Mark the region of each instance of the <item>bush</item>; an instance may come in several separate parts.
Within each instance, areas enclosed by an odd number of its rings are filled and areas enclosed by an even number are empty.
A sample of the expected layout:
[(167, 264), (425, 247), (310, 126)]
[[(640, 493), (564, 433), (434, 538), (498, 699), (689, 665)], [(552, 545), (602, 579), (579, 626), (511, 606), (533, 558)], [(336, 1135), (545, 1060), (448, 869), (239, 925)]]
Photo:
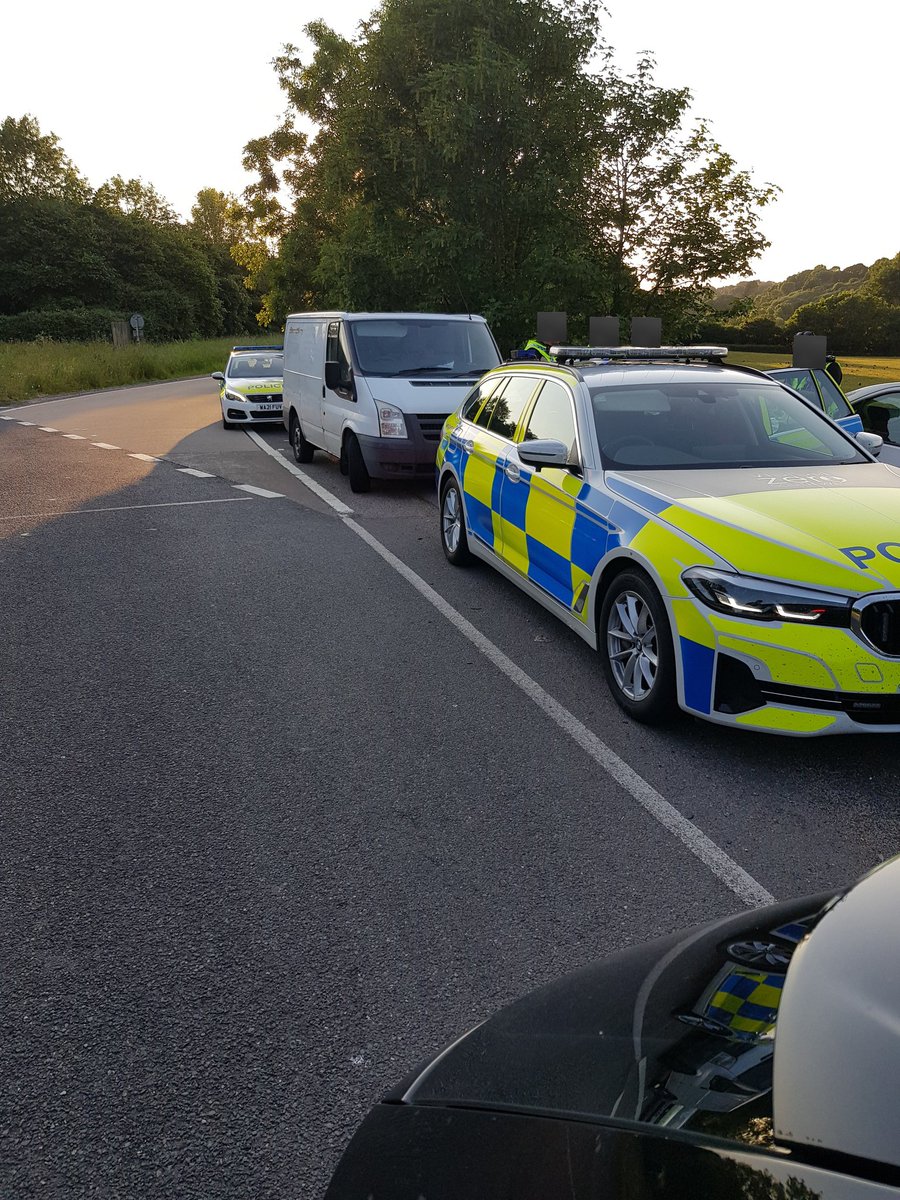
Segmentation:
[(72, 308), (58, 309), (34, 310), (12, 315), (0, 315), (0, 341), (33, 341), (39, 339), (47, 339), (55, 341), (83, 341), (100, 340), (111, 341), (111, 321), (125, 319), (126, 314), (103, 308)]

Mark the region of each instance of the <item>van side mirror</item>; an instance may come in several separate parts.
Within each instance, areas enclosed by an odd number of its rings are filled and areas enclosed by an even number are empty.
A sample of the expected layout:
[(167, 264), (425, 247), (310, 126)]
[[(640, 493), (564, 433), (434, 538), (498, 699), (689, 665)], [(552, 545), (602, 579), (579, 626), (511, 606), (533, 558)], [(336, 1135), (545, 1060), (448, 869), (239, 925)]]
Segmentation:
[(341, 385), (340, 370), (340, 364), (336, 361), (326, 361), (325, 366), (325, 373), (324, 377), (326, 386), (329, 390), (335, 390)]

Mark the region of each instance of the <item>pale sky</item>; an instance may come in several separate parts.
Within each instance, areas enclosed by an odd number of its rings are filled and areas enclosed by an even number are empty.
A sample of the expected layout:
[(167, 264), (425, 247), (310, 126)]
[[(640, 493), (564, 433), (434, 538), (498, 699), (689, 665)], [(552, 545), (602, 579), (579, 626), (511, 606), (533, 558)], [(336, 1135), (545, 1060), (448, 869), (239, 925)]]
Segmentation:
[[(773, 246), (751, 266), (754, 277), (776, 280), (818, 263), (844, 267), (900, 252), (897, 55), (900, 30), (900, 6), (893, 0), (762, 0), (740, 5), (714, 0), (609, 0), (604, 32), (625, 68), (645, 49), (657, 58), (657, 83), (691, 88), (695, 114), (708, 118), (721, 145), (760, 182), (778, 183), (783, 195), (763, 213), (763, 229)], [(240, 162), (246, 140), (271, 131), (285, 106), (270, 62), (286, 41), (304, 46), (303, 25), (321, 17), (348, 36), (375, 5), (365, 0), (252, 4), (230, 0), (155, 0), (143, 5), (115, 0), (46, 0), (41, 4), (18, 4), (3, 16), (4, 59), (0, 77), (0, 116), (34, 114), (44, 132), (55, 131), (72, 160), (95, 187), (115, 173), (149, 181), (185, 216), (202, 186), (240, 192), (248, 181)]]

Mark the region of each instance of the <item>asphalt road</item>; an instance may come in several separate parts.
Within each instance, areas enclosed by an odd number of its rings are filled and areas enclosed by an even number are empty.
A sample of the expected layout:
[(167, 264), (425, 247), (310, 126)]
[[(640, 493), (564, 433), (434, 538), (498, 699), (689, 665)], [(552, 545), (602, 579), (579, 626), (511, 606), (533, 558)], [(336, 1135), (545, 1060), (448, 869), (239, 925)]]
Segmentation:
[[(608, 773), (535, 699), (542, 688), (765, 889), (780, 898), (842, 884), (898, 849), (900, 802), (892, 737), (778, 741), (689, 721), (662, 733), (633, 726), (611, 702), (590, 649), (489, 568), (451, 569), (439, 549), (435, 495), (428, 486), (385, 487), (354, 497), (333, 463), (319, 457), (303, 471), (354, 509), (350, 524), (241, 432), (222, 431), (214, 383), (202, 380), (77, 397), (20, 410), (0, 424), (0, 666), (3, 921), (0, 925), (0, 1197), (316, 1197), (367, 1106), (414, 1064), (509, 1000), (623, 945), (741, 908), (740, 898)], [(532, 691), (520, 688), (363, 537), (374, 538), (528, 675)], [(278, 429), (263, 436), (277, 454), (288, 445)]]

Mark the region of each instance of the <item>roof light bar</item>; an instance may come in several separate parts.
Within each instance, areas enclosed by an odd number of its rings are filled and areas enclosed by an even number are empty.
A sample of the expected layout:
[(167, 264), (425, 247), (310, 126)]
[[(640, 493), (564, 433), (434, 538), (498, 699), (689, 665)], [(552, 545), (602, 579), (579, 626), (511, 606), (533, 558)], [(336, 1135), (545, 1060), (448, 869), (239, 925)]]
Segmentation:
[(268, 350), (283, 351), (283, 345), (236, 345), (232, 347), (232, 351), (257, 351)]
[(560, 361), (571, 361), (596, 359), (617, 360), (682, 360), (689, 359), (709, 361), (726, 358), (728, 351), (726, 347), (710, 346), (677, 346), (651, 347), (622, 346), (614, 347), (595, 347), (557, 346), (550, 346), (550, 355)]

